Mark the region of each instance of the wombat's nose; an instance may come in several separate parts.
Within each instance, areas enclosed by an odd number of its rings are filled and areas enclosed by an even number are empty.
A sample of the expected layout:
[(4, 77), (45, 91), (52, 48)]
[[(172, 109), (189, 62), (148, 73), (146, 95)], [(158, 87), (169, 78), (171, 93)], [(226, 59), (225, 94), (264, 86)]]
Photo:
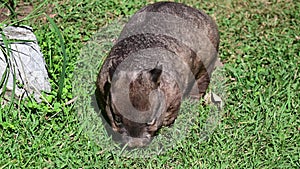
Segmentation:
[(123, 139), (124, 144), (127, 144), (128, 147), (133, 148), (138, 147), (142, 147), (146, 146), (150, 143), (151, 139), (149, 138), (138, 138), (126, 136), (124, 136)]

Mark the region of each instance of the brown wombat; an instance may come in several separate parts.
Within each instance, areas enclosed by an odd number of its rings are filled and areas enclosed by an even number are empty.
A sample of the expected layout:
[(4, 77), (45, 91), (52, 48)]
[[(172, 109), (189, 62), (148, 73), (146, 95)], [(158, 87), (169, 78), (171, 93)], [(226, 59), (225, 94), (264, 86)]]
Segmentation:
[(107, 118), (111, 126), (114, 131), (121, 134), (122, 141), (130, 147), (141, 147), (147, 145), (151, 140), (157, 131), (163, 126), (167, 126), (173, 123), (177, 116), (182, 99), (186, 97), (190, 97), (196, 99), (203, 97), (210, 81), (210, 76), (217, 58), (217, 54), (219, 42), (219, 36), (216, 23), (207, 15), (203, 12), (180, 3), (168, 2), (158, 2), (144, 7), (135, 13), (123, 29), (119, 38), (104, 62), (97, 79), (97, 91), (96, 96), (102, 112)]

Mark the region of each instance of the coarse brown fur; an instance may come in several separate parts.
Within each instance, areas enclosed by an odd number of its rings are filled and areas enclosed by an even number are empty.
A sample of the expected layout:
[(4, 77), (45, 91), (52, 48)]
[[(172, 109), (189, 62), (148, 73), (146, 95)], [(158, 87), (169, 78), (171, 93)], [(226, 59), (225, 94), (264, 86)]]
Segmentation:
[[(209, 77), (216, 61), (215, 56), (218, 50), (219, 42), (219, 36), (216, 24), (210, 17), (201, 11), (187, 6), (183, 4), (170, 2), (159, 2), (147, 6), (138, 11), (133, 17), (139, 14), (147, 12), (157, 12), (169, 14), (181, 18), (195, 26), (207, 39), (214, 48), (216, 53), (211, 53), (211, 60), (204, 64), (196, 50), (176, 38), (163, 34), (157, 34), (149, 32), (130, 35), (130, 31), (137, 24), (145, 24), (134, 20), (130, 20), (123, 30), (117, 43), (113, 46), (100, 71), (97, 80), (97, 99), (102, 112), (107, 118), (113, 130), (121, 134), (123, 142), (128, 144), (129, 147), (141, 147), (147, 145), (158, 130), (163, 126), (167, 126), (173, 123), (176, 118), (183, 98), (189, 96), (197, 98), (202, 98), (209, 84)], [(194, 81), (190, 79), (188, 75), (183, 72), (178, 70), (177, 74), (167, 69), (171, 68), (162, 62), (159, 62), (150, 68), (120, 72), (116, 73), (118, 66), (133, 53), (147, 49), (156, 49), (158, 48), (168, 51), (185, 62), (188, 66), (193, 75)], [(112, 87), (114, 85), (120, 90), (127, 87), (129, 91), (129, 98), (132, 105), (136, 110), (140, 112), (139, 116), (146, 116), (146, 121), (142, 123), (127, 118), (118, 108), (120, 101), (127, 98), (116, 97), (116, 94)], [(179, 78), (183, 78), (186, 83), (181, 86), (177, 83)], [(124, 79), (130, 82), (128, 86), (124, 86)], [(198, 93), (191, 93), (195, 86)], [(117, 84), (112, 84), (114, 75)], [(140, 63), (146, 65), (151, 64), (145, 60), (145, 63)], [(128, 111), (131, 106), (123, 105), (128, 107)], [(150, 113), (148, 112), (154, 112), (154, 115)], [(162, 111), (161, 114), (156, 112)], [(174, 77), (178, 77), (177, 81)], [(161, 96), (160, 92), (164, 93)]]

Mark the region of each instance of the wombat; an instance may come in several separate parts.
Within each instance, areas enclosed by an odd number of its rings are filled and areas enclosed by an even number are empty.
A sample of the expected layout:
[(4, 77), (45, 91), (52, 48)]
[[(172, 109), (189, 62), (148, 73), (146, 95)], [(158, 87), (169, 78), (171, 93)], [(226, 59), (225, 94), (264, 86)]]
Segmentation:
[(96, 94), (99, 106), (114, 131), (121, 135), (122, 142), (130, 147), (142, 147), (148, 145), (159, 129), (163, 126), (169, 126), (174, 122), (177, 116), (182, 100), (187, 97), (194, 99), (198, 99), (203, 97), (210, 81), (210, 75), (216, 62), (219, 43), (219, 35), (216, 24), (208, 15), (201, 11), (180, 3), (168, 2), (159, 2), (145, 6), (135, 13), (124, 27), (117, 41), (106, 58), (98, 75)]

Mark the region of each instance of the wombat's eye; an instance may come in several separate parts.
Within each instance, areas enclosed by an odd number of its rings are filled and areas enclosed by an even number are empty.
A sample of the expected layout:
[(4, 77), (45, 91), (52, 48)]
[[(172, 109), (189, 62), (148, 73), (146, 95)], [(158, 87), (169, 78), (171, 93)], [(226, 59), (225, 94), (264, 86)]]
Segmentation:
[(122, 123), (122, 118), (118, 115), (115, 116), (115, 121), (117, 125), (121, 125)]

